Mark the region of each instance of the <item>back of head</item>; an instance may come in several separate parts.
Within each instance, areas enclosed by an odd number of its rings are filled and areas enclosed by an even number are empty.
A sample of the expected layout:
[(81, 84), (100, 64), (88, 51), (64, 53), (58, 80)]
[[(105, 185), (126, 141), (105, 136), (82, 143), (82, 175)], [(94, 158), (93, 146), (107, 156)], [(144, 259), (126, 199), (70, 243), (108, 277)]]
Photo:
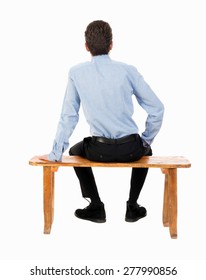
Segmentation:
[(108, 54), (111, 48), (112, 40), (112, 30), (109, 24), (108, 23), (101, 20), (97, 20), (92, 22), (87, 26), (85, 33), (85, 37), (86, 43), (89, 49), (89, 50), (93, 56), (100, 55)]

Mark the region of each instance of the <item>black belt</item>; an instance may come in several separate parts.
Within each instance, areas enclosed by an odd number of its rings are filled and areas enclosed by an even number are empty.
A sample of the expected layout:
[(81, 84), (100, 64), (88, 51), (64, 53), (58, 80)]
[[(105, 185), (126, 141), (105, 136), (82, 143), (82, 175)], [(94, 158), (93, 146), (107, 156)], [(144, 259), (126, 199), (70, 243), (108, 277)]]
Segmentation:
[(122, 144), (134, 141), (138, 138), (138, 134), (134, 134), (120, 138), (116, 139), (112, 139), (103, 137), (93, 136), (92, 138), (94, 142), (98, 142), (106, 144)]

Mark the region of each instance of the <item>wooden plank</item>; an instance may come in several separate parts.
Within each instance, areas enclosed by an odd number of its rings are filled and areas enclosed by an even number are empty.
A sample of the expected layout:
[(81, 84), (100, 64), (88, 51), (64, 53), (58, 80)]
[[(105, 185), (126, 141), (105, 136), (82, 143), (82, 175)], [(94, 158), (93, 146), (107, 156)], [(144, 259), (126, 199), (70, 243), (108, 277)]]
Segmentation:
[(56, 167), (63, 166), (86, 167), (90, 166), (91, 167), (125, 167), (148, 168), (187, 168), (191, 167), (191, 164), (187, 158), (180, 156), (145, 156), (140, 159), (140, 160), (132, 162), (128, 162), (124, 163), (116, 162), (107, 163), (103, 162), (96, 162), (77, 156), (63, 156), (62, 162), (58, 162), (44, 161), (39, 159), (38, 156), (34, 156), (29, 162), (30, 165), (37, 166), (47, 166)]

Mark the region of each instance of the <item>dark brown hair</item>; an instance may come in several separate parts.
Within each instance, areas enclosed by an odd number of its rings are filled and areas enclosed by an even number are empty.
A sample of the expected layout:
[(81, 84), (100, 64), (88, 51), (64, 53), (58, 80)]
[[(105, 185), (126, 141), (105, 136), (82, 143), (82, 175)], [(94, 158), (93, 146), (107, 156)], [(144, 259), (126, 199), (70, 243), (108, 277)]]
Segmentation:
[(112, 42), (112, 30), (109, 24), (108, 23), (101, 20), (97, 20), (92, 22), (87, 26), (85, 33), (85, 39), (88, 47), (90, 51), (93, 56), (99, 55), (108, 54), (110, 50), (110, 46)]

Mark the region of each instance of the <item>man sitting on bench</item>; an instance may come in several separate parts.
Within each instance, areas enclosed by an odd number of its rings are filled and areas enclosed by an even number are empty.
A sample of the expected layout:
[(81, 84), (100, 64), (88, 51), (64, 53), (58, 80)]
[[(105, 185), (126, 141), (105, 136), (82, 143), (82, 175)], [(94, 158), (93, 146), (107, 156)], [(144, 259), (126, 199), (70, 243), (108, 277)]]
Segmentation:
[[(69, 146), (69, 139), (79, 119), (78, 113), (81, 103), (87, 121), (90, 127), (91, 135), (75, 145), (69, 151), (70, 155), (78, 155), (86, 158), (92, 161), (105, 162), (129, 162), (138, 160), (144, 155), (152, 155), (151, 144), (159, 131), (162, 123), (164, 111), (164, 106), (134, 66), (112, 60), (109, 55), (113, 45), (112, 36), (112, 30), (109, 24), (101, 20), (90, 22), (85, 31), (86, 48), (91, 54), (91, 61), (80, 64), (71, 68), (69, 72), (68, 83), (63, 103), (61, 115), (51, 153), (40, 157), (41, 159), (53, 161), (61, 161), (63, 153)], [(83, 198), (90, 198), (90, 205), (83, 209), (76, 209), (75, 214), (78, 218), (95, 222), (102, 223), (106, 221), (106, 215), (103, 202), (101, 201), (91, 167), (75, 167), (74, 169), (79, 180)], [(130, 222), (134, 222), (146, 216), (147, 212), (145, 208), (139, 205), (137, 202), (148, 172), (148, 168), (132, 168), (130, 192), (126, 207), (125, 221)], [(140, 136), (138, 127), (132, 118), (133, 111), (132, 94), (136, 97), (138, 103), (147, 113), (144, 132)]]

